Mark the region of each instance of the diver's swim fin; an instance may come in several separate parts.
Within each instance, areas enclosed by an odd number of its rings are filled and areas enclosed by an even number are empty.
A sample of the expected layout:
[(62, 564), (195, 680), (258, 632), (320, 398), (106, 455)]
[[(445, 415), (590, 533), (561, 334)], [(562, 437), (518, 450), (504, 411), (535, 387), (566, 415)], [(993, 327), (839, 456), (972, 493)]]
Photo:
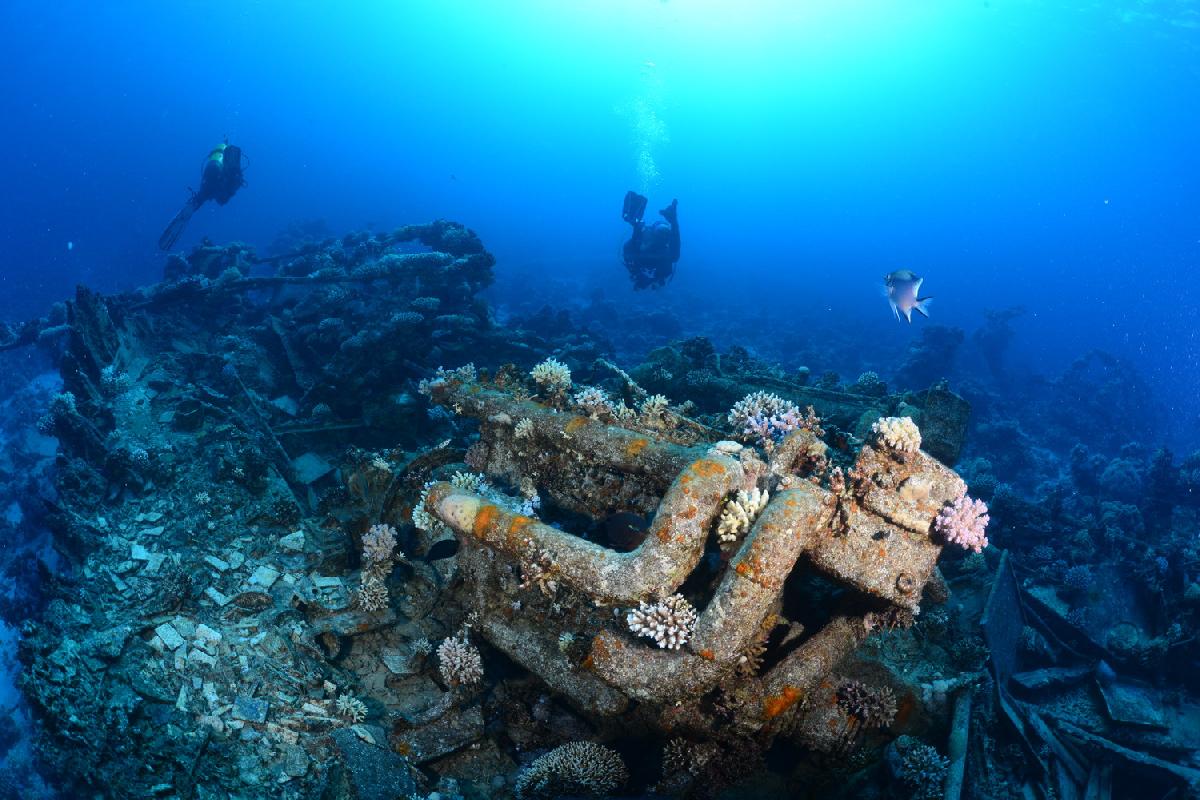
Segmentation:
[(625, 195), (622, 217), (625, 222), (632, 224), (640, 223), (643, 219), (648, 200), (646, 197), (630, 190)]
[(672, 225), (677, 225), (677, 199), (673, 199), (672, 204), (663, 209), (658, 213)]
[(189, 200), (171, 221), (162, 234), (158, 242), (159, 248), (164, 251), (172, 248), (186, 227), (192, 215), (198, 207), (193, 201)]

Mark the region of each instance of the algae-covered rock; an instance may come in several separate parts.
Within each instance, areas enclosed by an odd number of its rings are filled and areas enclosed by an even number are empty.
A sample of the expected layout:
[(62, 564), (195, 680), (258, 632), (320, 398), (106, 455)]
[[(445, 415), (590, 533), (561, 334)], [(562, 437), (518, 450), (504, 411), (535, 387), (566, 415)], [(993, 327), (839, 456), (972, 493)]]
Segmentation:
[(957, 461), (964, 447), (971, 405), (941, 382), (919, 395), (923, 403), (919, 423), (922, 436), (922, 448), (947, 465), (953, 466)]
[[(417, 790), (407, 760), (384, 746), (370, 743), (355, 729), (343, 728), (335, 731), (331, 736), (337, 760), (330, 770), (327, 785), (320, 800), (391, 800), (412, 795)], [(383, 730), (372, 726), (361, 726), (375, 742), (387, 742)]]

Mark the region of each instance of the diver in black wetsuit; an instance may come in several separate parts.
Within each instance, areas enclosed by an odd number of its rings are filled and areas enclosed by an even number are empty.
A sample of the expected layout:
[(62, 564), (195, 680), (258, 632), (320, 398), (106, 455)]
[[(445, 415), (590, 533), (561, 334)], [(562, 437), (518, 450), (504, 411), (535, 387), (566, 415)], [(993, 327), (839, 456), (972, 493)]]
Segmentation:
[(680, 256), (680, 235), (677, 217), (677, 199), (659, 212), (667, 224), (658, 221), (648, 226), (643, 221), (648, 198), (629, 190), (624, 198), (623, 219), (633, 228), (631, 238), (623, 245), (622, 257), (635, 289), (660, 288), (673, 277), (675, 265)]
[(226, 204), (241, 186), (245, 185), (241, 149), (226, 142), (213, 149), (203, 164), (200, 190), (192, 193), (190, 198), (164, 231), (159, 240), (159, 248), (166, 251), (173, 246), (185, 228), (193, 213), (208, 200), (214, 200), (220, 205)]

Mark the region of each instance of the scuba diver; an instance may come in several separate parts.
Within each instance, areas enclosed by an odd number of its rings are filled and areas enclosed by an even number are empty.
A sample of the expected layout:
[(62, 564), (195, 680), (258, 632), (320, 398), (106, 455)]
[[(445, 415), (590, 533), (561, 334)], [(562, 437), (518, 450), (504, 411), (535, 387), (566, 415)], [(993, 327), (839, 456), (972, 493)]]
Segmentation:
[(623, 246), (622, 257), (635, 289), (660, 288), (673, 277), (675, 265), (680, 256), (680, 235), (677, 217), (677, 199), (659, 212), (667, 224), (660, 222), (647, 225), (642, 221), (648, 199), (632, 190), (625, 195), (622, 218), (633, 228), (631, 237)]
[(159, 240), (159, 248), (166, 251), (173, 246), (185, 228), (193, 213), (207, 201), (214, 200), (220, 205), (225, 205), (245, 182), (243, 174), (242, 153), (240, 148), (225, 141), (212, 150), (202, 165), (201, 183), (199, 191), (190, 190), (191, 196), (164, 231)]

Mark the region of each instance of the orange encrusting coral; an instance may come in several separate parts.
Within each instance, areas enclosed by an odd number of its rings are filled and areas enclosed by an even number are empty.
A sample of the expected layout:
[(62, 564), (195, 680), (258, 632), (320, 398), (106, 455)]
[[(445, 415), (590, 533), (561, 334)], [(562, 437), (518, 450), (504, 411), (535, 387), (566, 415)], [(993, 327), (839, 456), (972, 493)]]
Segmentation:
[(766, 697), (763, 702), (763, 713), (764, 719), (773, 719), (795, 705), (802, 698), (802, 693), (798, 688), (791, 686), (785, 686), (781, 692), (777, 695)]
[(635, 438), (628, 443), (625, 448), (625, 455), (629, 458), (635, 458), (643, 452), (649, 444), (649, 440), (645, 438)]

